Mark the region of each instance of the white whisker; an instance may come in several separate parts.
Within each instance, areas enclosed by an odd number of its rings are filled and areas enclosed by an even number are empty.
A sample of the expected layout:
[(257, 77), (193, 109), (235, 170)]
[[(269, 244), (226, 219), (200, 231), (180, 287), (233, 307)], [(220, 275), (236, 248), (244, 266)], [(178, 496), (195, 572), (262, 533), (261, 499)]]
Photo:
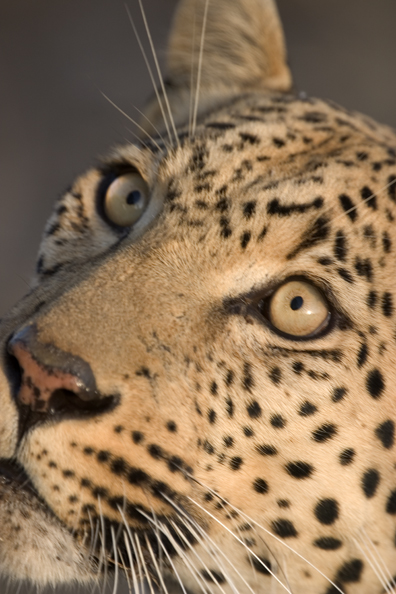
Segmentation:
[(199, 99), (200, 87), (202, 71), (203, 53), (205, 37), (207, 22), (207, 16), (209, 4), (210, 0), (206, 0), (205, 4), (203, 21), (201, 34), (200, 49), (198, 65), (197, 80), (195, 97), (193, 118), (191, 134), (193, 137), (195, 134), (197, 119)]
[(101, 91), (102, 96), (116, 109), (125, 117), (139, 129), (143, 132), (158, 149), (160, 151), (162, 151), (162, 148), (160, 146), (156, 141), (149, 133), (124, 111), (111, 100), (106, 94)]
[(142, 0), (138, 0), (147, 35), (150, 45), (153, 57), (160, 83), (166, 106), (175, 138), (177, 145), (180, 146), (179, 140), (173, 116), (165, 87), (164, 81), (157, 57), (152, 38), (148, 25), (145, 12), (143, 7)]
[[(127, 4), (125, 4), (126, 11), (135, 36), (147, 68), (153, 86), (163, 119), (169, 140), (171, 143), (171, 137), (169, 125), (157, 86), (152, 70), (138, 32)], [(143, 131), (145, 130), (141, 128)]]
[[(290, 546), (268, 530), (262, 526), (256, 521), (240, 510), (228, 502), (229, 505), (243, 517), (255, 525), (262, 530), (269, 536), (281, 544), (304, 561), (324, 578), (341, 594), (346, 594), (318, 568), (310, 562), (303, 556)], [(223, 526), (225, 530), (239, 540), (228, 527), (224, 525), (212, 514), (197, 502), (192, 499), (191, 497), (187, 496), (188, 499), (218, 523)], [(279, 582), (286, 591), (290, 591), (285, 585)], [(252, 552), (253, 556), (260, 562), (260, 559)], [(222, 499), (218, 494), (213, 491), (216, 496)], [(241, 544), (246, 547), (246, 545), (242, 542)], [(275, 576), (276, 579), (279, 579)]]
[[(203, 537), (210, 542), (210, 543), (224, 558), (252, 593), (255, 594), (253, 590), (248, 583), (231, 562), (214, 541), (203, 530), (198, 524), (194, 522), (194, 526), (201, 533)], [(285, 588), (284, 584), (282, 584), (277, 576), (267, 567), (265, 565), (250, 549), (249, 547), (230, 530), (219, 521), (220, 525), (227, 529), (233, 537), (238, 541), (255, 557), (257, 557), (258, 562), (267, 569), (274, 579), (279, 582), (281, 586)], [(188, 521), (191, 522), (192, 520), (187, 516), (184, 513), (179, 507), (170, 500), (169, 500), (165, 494), (163, 494), (175, 508), (180, 514), (184, 514)], [(201, 544), (204, 548), (204, 546), (201, 540)], [(209, 554), (211, 553), (206, 549)]]
[(143, 554), (140, 543), (140, 541), (136, 533), (135, 534), (135, 539), (136, 545), (141, 561), (144, 575), (149, 586), (150, 592), (151, 594), (155, 594), (150, 574), (147, 568), (147, 565), (145, 560)]
[[(130, 540), (131, 536), (124, 531), (124, 540), (128, 556), (130, 566), (132, 575), (133, 587), (134, 594), (139, 594), (139, 589), (138, 582), (134, 565), (133, 555), (131, 549), (130, 544)], [(130, 528), (126, 525), (128, 532)]]
[(380, 195), (392, 186), (396, 184), (396, 180), (392, 180), (387, 184), (378, 190), (378, 191), (363, 199), (357, 204), (345, 211), (341, 214), (332, 219), (333, 223), (343, 218), (353, 212), (359, 209), (361, 205), (368, 202), (377, 196)]
[(113, 593), (111, 594), (115, 594), (117, 593), (119, 577), (118, 556), (116, 540), (114, 529), (114, 528), (111, 524), (110, 528), (111, 532), (113, 549), (114, 553), (114, 578)]
[[(127, 581), (128, 591), (129, 594), (132, 594), (133, 590), (132, 585), (129, 574), (129, 572), (122, 554), (122, 552), (120, 548), (118, 548), (118, 554), (121, 560), (122, 565), (124, 572), (125, 577)], [(123, 532), (125, 536), (125, 532), (123, 530)]]
[(165, 593), (165, 594), (169, 594), (167, 588), (163, 579), (162, 573), (159, 568), (156, 558), (152, 549), (151, 544), (147, 536), (148, 535), (145, 535), (146, 545), (152, 559), (155, 568), (157, 573), (158, 578), (160, 582), (162, 588)]

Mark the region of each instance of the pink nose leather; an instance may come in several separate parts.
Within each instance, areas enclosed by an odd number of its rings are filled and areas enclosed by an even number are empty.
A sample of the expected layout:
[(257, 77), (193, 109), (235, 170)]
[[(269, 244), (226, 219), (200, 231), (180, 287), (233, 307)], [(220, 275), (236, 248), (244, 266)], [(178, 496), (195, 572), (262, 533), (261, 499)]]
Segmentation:
[(20, 388), (16, 398), (20, 404), (30, 407), (32, 411), (41, 412), (51, 412), (50, 407), (50, 399), (54, 392), (61, 389), (77, 393), (81, 391), (81, 383), (76, 376), (67, 373), (59, 369), (48, 367), (38, 362), (30, 352), (25, 344), (21, 341), (14, 341), (8, 350), (17, 360), (22, 371), (22, 378)]

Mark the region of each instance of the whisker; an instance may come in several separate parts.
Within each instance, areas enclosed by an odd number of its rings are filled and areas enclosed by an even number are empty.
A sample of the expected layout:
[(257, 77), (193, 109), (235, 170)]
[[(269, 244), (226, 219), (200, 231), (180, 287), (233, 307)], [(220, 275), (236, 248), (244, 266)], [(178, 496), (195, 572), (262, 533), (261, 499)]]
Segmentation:
[[(164, 122), (169, 140), (171, 143), (171, 137), (169, 125), (161, 99), (153, 73), (144, 48), (139, 35), (131, 14), (129, 8), (127, 4), (125, 4), (126, 11), (135, 36), (137, 41), (148, 71), (160, 109)], [(146, 131), (142, 128), (141, 128), (144, 132)]]
[(391, 187), (391, 186), (396, 185), (396, 180), (394, 178), (384, 186), (378, 190), (378, 191), (363, 199), (357, 204), (345, 211), (341, 214), (332, 219), (332, 222), (336, 222), (338, 220), (343, 218), (353, 212), (359, 209), (361, 205), (368, 202), (377, 196), (380, 195)]
[[(130, 566), (132, 575), (133, 586), (133, 590), (134, 594), (139, 594), (139, 589), (138, 582), (134, 565), (134, 562), (132, 553), (130, 545), (130, 537), (124, 529), (124, 540), (128, 556)], [(128, 531), (129, 528), (128, 525), (126, 525)]]
[(145, 535), (146, 545), (152, 559), (155, 568), (162, 588), (165, 593), (165, 594), (169, 594), (166, 586), (162, 576), (162, 573), (159, 568), (156, 558), (152, 549), (151, 544), (147, 536), (148, 535)]
[[(368, 536), (364, 534), (362, 528), (360, 537), (361, 543), (356, 539), (354, 539), (355, 544), (359, 549), (376, 575), (379, 581), (383, 587), (386, 593), (391, 593), (391, 584), (384, 571), (384, 567), (381, 567), (376, 551), (371, 547), (372, 550), (370, 550), (370, 540)], [(392, 575), (387, 576), (392, 580)]]
[(155, 594), (150, 574), (147, 568), (147, 564), (144, 558), (140, 543), (140, 541), (137, 534), (135, 532), (135, 537), (136, 545), (141, 561), (143, 569), (143, 573), (144, 573), (147, 583), (148, 583), (151, 594)]
[[(346, 594), (319, 569), (289, 545), (281, 540), (281, 539), (262, 526), (256, 521), (240, 510), (228, 502), (227, 503), (243, 517), (254, 524), (272, 538), (279, 542), (283, 546), (288, 549), (304, 561), (327, 580), (339, 593)], [(239, 541), (240, 541), (232, 532), (228, 527), (224, 525), (212, 514), (197, 502), (192, 499), (191, 497), (187, 496), (188, 499), (200, 509), (221, 525), (232, 535)], [(290, 591), (285, 585), (279, 582), (286, 591)], [(262, 561), (252, 552), (253, 556), (260, 562)], [(215, 491), (216, 496), (222, 499)], [(245, 544), (242, 542), (240, 543), (246, 548)], [(276, 579), (279, 579), (275, 576)]]
[[(128, 591), (129, 594), (132, 594), (133, 590), (132, 585), (130, 579), (129, 572), (123, 557), (122, 552), (120, 548), (118, 548), (118, 554), (121, 560), (122, 566), (124, 571), (125, 577), (127, 581)], [(123, 533), (125, 534), (124, 530)]]
[(114, 556), (114, 578), (113, 593), (111, 594), (115, 594), (117, 593), (119, 577), (118, 556), (116, 541), (116, 535), (115, 537), (114, 527), (111, 525), (110, 527), (112, 539), (113, 548)]
[(192, 38), (191, 57), (191, 65), (190, 84), (189, 111), (188, 134), (189, 139), (191, 136), (193, 117), (194, 95), (194, 64), (195, 42), (196, 16), (196, 13), (194, 11), (193, 30)]
[[(232, 568), (252, 593), (255, 594), (254, 591), (239, 571), (233, 566), (231, 562), (219, 547), (213, 540), (210, 536), (206, 534), (202, 528), (194, 520), (194, 527), (201, 533), (203, 538), (210, 542), (211, 545), (216, 549), (217, 549), (221, 556), (223, 556), (225, 560)], [(192, 522), (193, 520), (187, 516), (183, 510), (182, 510), (175, 504), (170, 500), (169, 500), (171, 504), (175, 507), (179, 514), (183, 514), (189, 522)], [(261, 565), (265, 567), (274, 578), (277, 581), (283, 586), (284, 586), (276, 576), (272, 574), (271, 570), (259, 559)], [(208, 550), (202, 542), (202, 539), (200, 539), (196, 536), (190, 528), (192, 533), (196, 538), (200, 540), (201, 544), (210, 555), (211, 551)], [(245, 548), (247, 548), (250, 553), (250, 548), (242, 542)], [(238, 540), (235, 534), (230, 531), (231, 535)], [(165, 494), (162, 495), (166, 498), (168, 497)], [(251, 553), (256, 556), (253, 552)]]
[(203, 53), (205, 37), (207, 22), (207, 16), (209, 4), (209, 0), (206, 0), (205, 4), (203, 21), (201, 34), (200, 49), (198, 65), (197, 80), (194, 108), (192, 127), (191, 134), (193, 137), (195, 134), (196, 126), (198, 110), (200, 87), (202, 71)]
[(170, 106), (167, 93), (165, 87), (164, 81), (157, 57), (152, 38), (148, 25), (145, 12), (143, 7), (142, 0), (138, 0), (147, 35), (150, 45), (154, 61), (159, 79), (170, 121), (173, 131), (177, 145), (180, 147), (180, 144), (172, 112)]
[(146, 114), (134, 105), (132, 107), (146, 120), (157, 134), (158, 136), (164, 144), (166, 146), (168, 145), (160, 132), (157, 128), (146, 115)]
[[(168, 527), (163, 525), (162, 530), (164, 534), (169, 540), (174, 547), (178, 554), (181, 559), (194, 578), (203, 593), (207, 594), (208, 591), (204, 585), (201, 577), (197, 568), (194, 564), (192, 560), (188, 558), (188, 557), (182, 548), (175, 540), (168, 528)], [(218, 580), (215, 580), (216, 585), (220, 588), (224, 594), (224, 589), (220, 587)], [(210, 571), (208, 572), (214, 577)], [(211, 592), (210, 588), (208, 592)]]
[(101, 91), (100, 92), (105, 99), (116, 109), (125, 117), (139, 129), (143, 132), (158, 149), (160, 151), (162, 151), (162, 148), (160, 146), (152, 136), (141, 126), (123, 110), (112, 101), (106, 94)]
[[(171, 522), (173, 527), (178, 533), (180, 537), (186, 544), (193, 554), (196, 557), (213, 581), (219, 588), (223, 592), (225, 591), (221, 586), (216, 577), (208, 567), (201, 557), (174, 521)], [(193, 534), (191, 530), (189, 525), (185, 522), (183, 518), (178, 518), (183, 521), (183, 523), (189, 530), (191, 534)], [(216, 559), (217, 565), (222, 571), (223, 575), (227, 575), (223, 568)], [(203, 590), (206, 592), (206, 585), (203, 581), (204, 585)], [(230, 584), (233, 590), (237, 592), (238, 591), (233, 588), (233, 584)]]

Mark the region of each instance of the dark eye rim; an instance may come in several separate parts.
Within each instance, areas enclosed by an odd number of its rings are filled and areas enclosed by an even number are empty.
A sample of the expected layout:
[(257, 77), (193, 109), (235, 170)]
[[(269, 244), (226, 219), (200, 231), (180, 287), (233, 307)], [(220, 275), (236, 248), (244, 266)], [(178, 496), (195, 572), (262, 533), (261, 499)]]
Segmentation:
[[(350, 321), (340, 312), (339, 308), (335, 305), (336, 301), (331, 291), (324, 283), (305, 275), (299, 274), (295, 274), (268, 284), (265, 288), (256, 290), (242, 297), (228, 300), (227, 307), (230, 313), (243, 315), (248, 322), (252, 317), (261, 324), (265, 325), (271, 332), (284, 339), (295, 342), (306, 342), (322, 338), (328, 334), (337, 327), (342, 329), (350, 326)], [(320, 326), (319, 330), (304, 336), (297, 336), (288, 334), (278, 329), (271, 323), (269, 315), (269, 306), (271, 299), (277, 290), (282, 286), (291, 281), (301, 281), (312, 285), (321, 293), (328, 307), (329, 314), (325, 323)]]
[(99, 182), (96, 191), (96, 197), (95, 202), (96, 206), (96, 210), (101, 219), (114, 231), (121, 237), (126, 236), (134, 225), (124, 226), (118, 225), (108, 218), (105, 211), (105, 199), (107, 191), (112, 183), (118, 178), (128, 174), (136, 174), (141, 176), (141, 174), (137, 168), (130, 164), (119, 163), (110, 168), (107, 166), (103, 167), (100, 171), (103, 177)]

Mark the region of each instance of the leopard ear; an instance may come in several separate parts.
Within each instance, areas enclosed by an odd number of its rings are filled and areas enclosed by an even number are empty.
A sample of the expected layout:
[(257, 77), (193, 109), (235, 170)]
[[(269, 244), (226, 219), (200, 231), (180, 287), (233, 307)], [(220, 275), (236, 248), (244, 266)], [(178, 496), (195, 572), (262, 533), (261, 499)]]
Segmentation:
[[(236, 93), (260, 90), (283, 92), (290, 91), (292, 84), (291, 74), (286, 61), (286, 51), (283, 32), (275, 0), (181, 0), (176, 12), (169, 42), (167, 58), (168, 64), (165, 88), (168, 96), (171, 110), (176, 123), (188, 122), (196, 95), (197, 84), (199, 79), (199, 111), (205, 110)], [(157, 99), (148, 106), (146, 114), (154, 126), (162, 128), (163, 118)], [(165, 102), (160, 92), (161, 103)]]

